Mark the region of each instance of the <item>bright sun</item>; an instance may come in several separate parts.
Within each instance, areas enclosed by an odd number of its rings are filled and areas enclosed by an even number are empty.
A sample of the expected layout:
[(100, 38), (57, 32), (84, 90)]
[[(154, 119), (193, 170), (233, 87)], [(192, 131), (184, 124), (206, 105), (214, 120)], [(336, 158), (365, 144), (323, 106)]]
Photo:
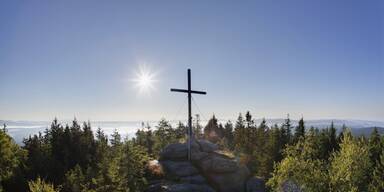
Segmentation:
[(136, 78), (133, 80), (138, 88), (139, 88), (139, 92), (142, 93), (148, 92), (153, 89), (154, 89), (154, 87), (153, 85), (156, 80), (155, 79), (155, 74), (150, 72), (150, 70), (144, 67), (140, 67), (139, 71), (136, 74)]

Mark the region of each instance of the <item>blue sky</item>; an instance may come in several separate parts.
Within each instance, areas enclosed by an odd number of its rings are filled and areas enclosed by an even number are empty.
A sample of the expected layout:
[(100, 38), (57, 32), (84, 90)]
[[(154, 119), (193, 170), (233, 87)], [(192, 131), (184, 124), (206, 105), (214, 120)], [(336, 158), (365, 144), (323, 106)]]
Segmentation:
[[(283, 118), (288, 113), (294, 118), (318, 119), (331, 118), (376, 120), (384, 121), (384, 4), (378, 0), (364, 1), (341, 0), (337, 1), (324, 1), (293, 0), (289, 1), (136, 1), (0, 1), (0, 119), (21, 120), (49, 120), (56, 116), (60, 119), (70, 119), (75, 116), (84, 120), (157, 120), (164, 117), (170, 120), (183, 119), (186, 114), (186, 95), (168, 92), (171, 87), (182, 88), (186, 86), (186, 68), (192, 68), (193, 89), (208, 91), (207, 95), (194, 97), (199, 110), (194, 106), (194, 113), (202, 113), (203, 120), (214, 114), (222, 119), (236, 118), (239, 112), (250, 110), (256, 118)], [(136, 71), (144, 64), (156, 74), (155, 89), (144, 95), (139, 93), (131, 79), (135, 78)]]

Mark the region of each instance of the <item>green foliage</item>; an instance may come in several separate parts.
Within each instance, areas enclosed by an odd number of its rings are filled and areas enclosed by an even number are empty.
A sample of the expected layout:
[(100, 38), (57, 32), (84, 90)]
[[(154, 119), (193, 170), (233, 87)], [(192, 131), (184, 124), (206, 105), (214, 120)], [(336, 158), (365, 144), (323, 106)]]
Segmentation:
[(5, 126), (4, 125), (4, 129), (0, 131), (0, 191), (4, 190), (3, 189), (3, 185), (9, 182), (10, 179), (16, 175), (23, 163), (26, 157), (26, 151), (20, 148), (6, 132)]
[(304, 191), (308, 191), (312, 192), (319, 191), (328, 191), (328, 180), (327, 169), (326, 165), (323, 161), (316, 158), (317, 154), (316, 146), (314, 142), (308, 136), (308, 139), (300, 139), (297, 144), (287, 147), (284, 152), (286, 157), (279, 163), (277, 163), (274, 171), (271, 177), (267, 183), (267, 185), (276, 191), (280, 191), (283, 185), (288, 181), (295, 183), (298, 187)]
[(380, 192), (384, 191), (384, 149), (382, 149), (380, 157), (378, 161), (376, 161), (372, 176), (371, 181), (369, 185), (369, 191), (376, 192)]
[(63, 185), (64, 189), (64, 191), (68, 191), (77, 192), (88, 191), (89, 185), (88, 181), (86, 179), (80, 166), (78, 165), (76, 165), (73, 169), (69, 170), (65, 175), (65, 180)]
[[(62, 125), (55, 119), (52, 123), (50, 128), (43, 133), (29, 137), (24, 140), (24, 146), (20, 147), (13, 142), (4, 129), (0, 133), (0, 191), (15, 191), (40, 190), (52, 191), (56, 185), (64, 192), (143, 191), (147, 184), (147, 180), (155, 177), (146, 172), (146, 165), (148, 160), (158, 157), (160, 151), (169, 144), (185, 140), (186, 126), (180, 122), (174, 127), (163, 118), (154, 129), (143, 123), (141, 128), (136, 133), (136, 137), (130, 140), (122, 138), (120, 134), (116, 131), (108, 138), (100, 128), (93, 134), (90, 123), (79, 124), (75, 119), (71, 125)], [(333, 122), (329, 128), (319, 130), (312, 127), (306, 131), (304, 121), (300, 120), (292, 136), (291, 132), (292, 124), (288, 116), (283, 125), (268, 126), (264, 118), (258, 126), (249, 111), (244, 117), (240, 114), (234, 126), (229, 120), (223, 127), (214, 115), (205, 127), (203, 135), (198, 116), (193, 126), (197, 138), (205, 137), (218, 144), (225, 151), (234, 155), (249, 168), (253, 175), (261, 177), (268, 181), (268, 186), (273, 190), (280, 190), (284, 184), (292, 184), (304, 191), (383, 191), (384, 153), (384, 136), (380, 136), (375, 129), (369, 139), (362, 138), (358, 139), (354, 138), (344, 125), (342, 134), (337, 135)]]
[(383, 183), (383, 165), (379, 160), (372, 174), (372, 162), (370, 157), (372, 157), (372, 146), (382, 149), (378, 146), (377, 137), (371, 137), (370, 141), (371, 145), (368, 145), (366, 141), (362, 139), (356, 140), (349, 131), (345, 128), (343, 132), (339, 137), (341, 143), (338, 143), (338, 138), (333, 123), (331, 127), (320, 131), (312, 127), (305, 136), (300, 138), (296, 144), (288, 146), (284, 151), (285, 158), (279, 163), (276, 164), (272, 177), (267, 183), (269, 187), (274, 190), (279, 191), (286, 182), (291, 182), (298, 186), (302, 191), (368, 191), (369, 180), (373, 180), (369, 186), (369, 191), (380, 191)]
[(83, 124), (82, 128), (75, 119), (70, 126), (66, 125), (65, 128), (55, 119), (52, 123), (50, 129), (47, 129), (44, 135), (40, 134), (37, 136), (30, 137), (24, 140), (24, 147), (28, 152), (28, 157), (26, 161), (27, 166), (29, 169), (26, 174), (27, 178), (32, 179), (40, 176), (55, 184), (59, 184), (62, 183), (65, 173), (76, 165), (80, 165), (82, 167), (94, 166), (95, 160), (94, 158), (96, 153), (96, 143), (89, 122)]
[(224, 129), (221, 124), (220, 126), (217, 119), (213, 114), (213, 117), (209, 120), (207, 124), (204, 128), (204, 138), (212, 142), (217, 143), (219, 142), (222, 137), (223, 139), (224, 133)]
[(337, 150), (339, 146), (338, 145), (337, 141), (336, 130), (333, 125), (333, 123), (332, 123), (330, 128), (322, 129), (320, 132), (320, 133), (317, 138), (319, 143), (319, 149), (320, 155), (319, 153), (319, 158), (324, 160), (328, 160), (331, 155), (333, 151)]
[(144, 128), (144, 124), (143, 123), (143, 128), (138, 130), (137, 129), (136, 136), (133, 140), (136, 145), (138, 145), (142, 146), (146, 149), (149, 154), (153, 154), (153, 146), (155, 141), (154, 140), (153, 133), (151, 128), (148, 123)]
[(56, 192), (53, 185), (48, 183), (47, 183), (39, 177), (34, 181), (29, 181), (28, 184), (30, 192)]
[[(289, 132), (285, 126), (283, 126), (280, 128), (276, 125), (271, 128), (267, 126), (265, 119), (257, 126), (254, 122), (255, 122), (250, 113), (251, 112), (247, 112), (244, 120), (241, 114), (239, 116), (235, 126), (234, 134), (234, 143), (233, 145), (237, 153), (241, 158), (241, 162), (247, 165), (254, 174), (267, 179), (271, 177), (271, 173), (275, 162), (279, 162), (282, 158), (282, 151), (285, 147), (288, 141), (289, 136), (286, 134)], [(286, 121), (286, 126), (290, 127), (290, 120)]]
[(122, 142), (121, 140), (121, 136), (117, 131), (116, 129), (112, 135), (111, 134), (111, 139), (110, 141), (113, 148), (117, 148), (121, 146)]
[(22, 152), (20, 148), (14, 142), (11, 137), (9, 137), (2, 129), (0, 132), (0, 171), (1, 169), (0, 176), (0, 181), (2, 181), (12, 176), (15, 168), (17, 167), (20, 162), (19, 156), (21, 155), (20, 153)]
[(354, 140), (350, 133), (345, 134), (341, 144), (340, 145), (340, 151), (333, 154), (331, 163), (330, 168), (330, 183), (332, 191), (367, 191), (367, 185), (369, 177), (371, 170), (371, 162), (369, 156), (369, 151), (367, 146), (363, 142)]
[(245, 138), (246, 134), (246, 128), (245, 130), (244, 120), (242, 114), (240, 113), (237, 119), (235, 126), (234, 132), (234, 136), (235, 150), (239, 152), (240, 152), (244, 151), (246, 144)]
[(292, 135), (291, 131), (292, 127), (290, 117), (289, 119), (289, 114), (287, 114), (287, 118), (286, 118), (284, 123), (282, 125), (282, 130), (281, 134), (282, 133), (281, 137), (282, 143), (283, 145), (288, 144), (290, 144), (292, 141)]
[(122, 149), (122, 156), (118, 160), (118, 174), (121, 179), (119, 185), (122, 191), (129, 189), (129, 191), (142, 191), (146, 185), (146, 180), (144, 177), (146, 165), (149, 159), (145, 151), (145, 149), (140, 146), (135, 146), (130, 142), (126, 142)]
[(181, 138), (178, 138), (175, 131), (172, 127), (170, 123), (164, 119), (161, 119), (156, 127), (156, 131), (154, 133), (154, 145), (153, 149), (155, 156), (158, 156), (159, 152), (166, 146), (171, 143), (176, 143)]
[[(21, 186), (25, 185), (35, 191), (50, 191), (52, 187), (40, 179), (40, 177), (44, 178), (47, 182), (62, 186), (62, 191), (142, 191), (146, 185), (145, 173), (146, 163), (149, 159), (148, 152), (152, 144), (144, 142), (145, 146), (138, 145), (129, 140), (122, 141), (120, 134), (116, 132), (113, 134), (109, 145), (107, 136), (99, 128), (94, 137), (89, 121), (80, 126), (75, 119), (70, 126), (62, 126), (56, 119), (51, 123), (51, 128), (46, 130), (43, 134), (35, 135), (25, 139), (23, 149), (16, 145), (4, 131), (0, 131), (0, 142), (1, 190), (12, 191), (25, 191)], [(150, 128), (144, 131), (147, 138), (153, 138)], [(39, 179), (27, 183), (24, 179), (30, 180)], [(173, 140), (167, 142), (173, 142)]]
[(329, 129), (328, 135), (329, 145), (330, 147), (328, 151), (331, 152), (335, 150), (336, 150), (340, 149), (338, 147), (338, 143), (337, 138), (336, 129), (332, 120), (331, 127)]
[(370, 154), (371, 161), (375, 164), (376, 162), (380, 160), (380, 156), (382, 152), (383, 147), (384, 147), (381, 141), (380, 135), (379, 134), (377, 128), (374, 128), (374, 129), (370, 136), (368, 145)]
[(133, 145), (132, 142), (128, 141), (115, 150), (116, 155), (110, 153), (106, 161), (102, 161), (96, 168), (89, 168), (84, 172), (80, 166), (76, 166), (66, 173), (66, 178), (63, 186), (65, 191), (79, 192), (84, 191), (115, 191), (119, 192), (128, 191), (143, 191), (147, 183), (147, 182), (144, 176), (145, 172), (146, 164), (149, 159), (145, 149), (138, 145)]
[(295, 141), (293, 142), (298, 142), (298, 141), (301, 137), (305, 137), (305, 126), (303, 118), (301, 118), (298, 123), (298, 126), (296, 126), (293, 140)]
[(233, 132), (234, 130), (233, 125), (231, 121), (229, 121), (225, 124), (223, 134), (224, 134), (223, 136), (224, 148), (231, 150), (235, 149), (234, 148), (234, 136)]
[[(195, 119), (193, 125), (193, 132), (196, 138), (201, 139), (205, 136), (203, 134), (203, 129), (201, 124), (200, 123), (200, 118), (199, 114), (196, 114)], [(185, 134), (185, 129), (182, 129), (182, 133), (181, 137), (182, 136), (184, 132)], [(181, 127), (184, 128), (185, 128), (185, 126)]]
[(263, 119), (259, 126), (253, 125), (253, 127), (250, 127), (250, 141), (254, 141), (249, 144), (248, 146), (251, 152), (252, 150), (250, 163), (248, 164), (251, 170), (255, 172), (259, 176), (261, 176), (267, 178), (269, 177), (269, 173), (271, 172), (272, 164), (274, 160), (270, 153), (267, 149), (268, 141), (267, 142), (268, 135), (271, 132), (268, 132), (269, 128), (266, 124), (266, 123), (265, 119)]

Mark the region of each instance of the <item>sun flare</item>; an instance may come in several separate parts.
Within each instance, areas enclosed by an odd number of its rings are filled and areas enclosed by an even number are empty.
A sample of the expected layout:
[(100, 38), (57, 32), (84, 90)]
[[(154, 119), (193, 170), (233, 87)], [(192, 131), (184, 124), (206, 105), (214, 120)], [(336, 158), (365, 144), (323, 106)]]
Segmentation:
[(136, 76), (134, 80), (136, 87), (139, 88), (139, 92), (142, 93), (147, 93), (154, 88), (153, 84), (156, 82), (155, 78), (155, 74), (149, 70), (150, 69), (144, 67), (140, 67), (139, 71), (136, 74)]

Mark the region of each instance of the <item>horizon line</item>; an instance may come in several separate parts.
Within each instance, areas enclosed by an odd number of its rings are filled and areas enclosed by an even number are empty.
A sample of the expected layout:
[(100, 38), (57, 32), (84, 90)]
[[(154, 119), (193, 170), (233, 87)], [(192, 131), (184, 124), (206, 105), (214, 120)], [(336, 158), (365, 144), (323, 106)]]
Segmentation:
[[(57, 118), (58, 121), (64, 121), (64, 122), (68, 121), (72, 121), (76, 119), (77, 121), (82, 122), (89, 122), (87, 121), (94, 122), (145, 122), (143, 123), (152, 122), (158, 122), (164, 119), (170, 122), (180, 122), (187, 121), (187, 119), (178, 119), (170, 120), (166, 118), (161, 118), (157, 120), (93, 120), (87, 119), (89, 120), (84, 120), (76, 118), (72, 119), (61, 119)], [(303, 118), (305, 122), (306, 121), (317, 121), (321, 120), (328, 121), (360, 121), (373, 122), (377, 122), (384, 123), (384, 120), (361, 119), (349, 118), (315, 118), (307, 119)], [(24, 121), (31, 122), (50, 122), (54, 120), (56, 118), (54, 118), (50, 120), (24, 120), (20, 119), (16, 120), (12, 119), (0, 119), (0, 121), (7, 122), (20, 122)], [(253, 118), (253, 120), (263, 120), (261, 119), (270, 120), (283, 120), (287, 118), (268, 118), (262, 117), (264, 118)], [(223, 118), (217, 118), (218, 121), (227, 121), (236, 122), (237, 118), (227, 118), (229, 119)], [(290, 120), (294, 121), (298, 121), (302, 118), (297, 119), (293, 118), (290, 118)], [(211, 118), (207, 119), (200, 119), (200, 121), (209, 121)]]

